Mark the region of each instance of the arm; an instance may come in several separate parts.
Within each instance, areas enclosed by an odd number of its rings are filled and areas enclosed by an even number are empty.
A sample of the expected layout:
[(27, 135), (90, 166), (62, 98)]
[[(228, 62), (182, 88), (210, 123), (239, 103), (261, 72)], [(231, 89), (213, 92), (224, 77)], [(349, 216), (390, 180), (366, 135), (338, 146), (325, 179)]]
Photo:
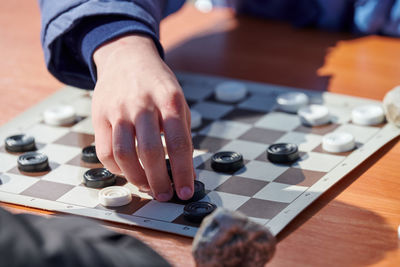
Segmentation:
[(49, 266), (70, 267), (79, 266), (92, 267), (156, 266), (170, 266), (165, 260), (149, 247), (132, 237), (109, 231), (93, 221), (78, 217), (47, 218), (26, 214), (13, 215), (0, 208), (0, 248), (1, 266), (13, 267), (20, 266), (40, 266), (45, 267)]
[[(183, 96), (183, 93), (174, 75), (161, 58), (162, 50), (158, 40), (158, 22), (170, 7), (159, 0), (152, 1), (82, 1), (74, 6), (68, 2), (68, 8), (60, 12), (53, 12), (52, 8), (61, 4), (50, 1), (41, 1), (44, 24), (42, 33), (45, 52), (49, 70), (62, 81), (75, 85), (90, 85), (91, 77), (97, 80), (93, 97), (92, 116), (95, 133), (96, 149), (99, 158), (106, 168), (117, 174), (123, 173), (127, 179), (145, 191), (150, 191), (159, 201), (167, 201), (172, 197), (173, 192), (166, 168), (164, 151), (159, 133), (164, 133), (173, 173), (175, 189), (181, 199), (189, 199), (193, 194), (193, 182), (194, 176), (190, 127), (190, 111)], [(60, 35), (58, 27), (68, 25), (64, 20), (72, 16), (71, 12), (80, 14), (81, 18), (71, 30), (66, 30)], [(59, 14), (51, 21), (52, 14)], [(84, 5), (94, 5), (87, 9)], [(83, 21), (87, 24), (78, 24)]]

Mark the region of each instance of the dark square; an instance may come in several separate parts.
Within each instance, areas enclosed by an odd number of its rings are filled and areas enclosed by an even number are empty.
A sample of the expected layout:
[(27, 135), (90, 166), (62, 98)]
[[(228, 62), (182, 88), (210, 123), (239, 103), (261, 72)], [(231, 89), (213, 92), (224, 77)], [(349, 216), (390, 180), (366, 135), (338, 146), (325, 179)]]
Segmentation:
[(55, 169), (61, 165), (59, 163), (49, 161), (49, 169), (45, 171), (39, 172), (24, 172), (19, 170), (17, 166), (14, 167), (7, 172), (10, 173), (17, 174), (21, 175), (33, 177), (37, 177), (39, 178), (45, 175), (51, 171)]
[(209, 152), (215, 152), (219, 150), (224, 146), (230, 142), (230, 140), (208, 136), (200, 135), (198, 135), (193, 138), (193, 145), (195, 149), (208, 151)]
[(93, 168), (101, 168), (104, 166), (100, 163), (90, 163), (84, 162), (81, 158), (81, 154), (79, 154), (67, 162), (66, 164), (76, 166), (88, 168), (92, 169)]
[(266, 144), (272, 144), (277, 140), (283, 136), (287, 132), (269, 129), (265, 129), (254, 127), (245, 132), (241, 137), (240, 135), (239, 139), (249, 141)]
[(74, 188), (74, 186), (66, 184), (53, 182), (51, 181), (40, 180), (24, 191), (20, 194), (23, 195), (30, 196), (36, 198), (50, 200), (55, 201), (73, 188)]
[(223, 117), (221, 118), (224, 120), (229, 120), (241, 122), (249, 124), (253, 124), (258, 121), (261, 117), (265, 115), (266, 113), (248, 110), (246, 109), (236, 108), (230, 112)]
[(271, 219), (283, 210), (289, 203), (276, 202), (272, 201), (265, 200), (253, 198), (252, 198), (246, 202), (241, 206), (238, 209), (238, 211), (242, 212), (248, 216), (257, 218), (270, 219)]
[(190, 100), (186, 100), (187, 103), (189, 107), (192, 107), (196, 102), (197, 101)]
[(273, 181), (285, 184), (287, 184), (296, 185), (309, 187), (311, 186), (326, 174), (325, 172), (321, 172), (308, 170), (304, 170), (299, 168), (290, 168)]
[(94, 142), (94, 135), (90, 134), (74, 132), (70, 132), (65, 135), (54, 142), (54, 143), (69, 146), (75, 146), (83, 148), (90, 145)]
[(131, 215), (151, 201), (150, 199), (144, 199), (134, 195), (132, 195), (132, 201), (128, 204), (123, 206), (117, 207), (105, 207), (101, 205), (96, 206), (95, 208), (103, 210), (112, 210), (117, 212), (118, 213), (124, 214)]
[(320, 135), (324, 135), (333, 131), (341, 125), (339, 124), (332, 123), (328, 124), (319, 126), (309, 126), (301, 125), (297, 127), (294, 131), (305, 133), (310, 133)]
[(243, 178), (238, 176), (232, 176), (222, 184), (215, 189), (215, 191), (219, 191), (233, 194), (238, 195), (248, 196), (250, 197), (254, 195), (260, 190), (268, 184), (268, 182), (264, 181), (247, 178)]

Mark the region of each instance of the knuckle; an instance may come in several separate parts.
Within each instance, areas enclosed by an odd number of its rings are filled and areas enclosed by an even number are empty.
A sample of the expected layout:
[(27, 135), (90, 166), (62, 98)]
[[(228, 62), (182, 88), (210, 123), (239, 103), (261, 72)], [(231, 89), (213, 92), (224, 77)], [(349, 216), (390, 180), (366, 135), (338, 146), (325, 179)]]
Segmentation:
[(141, 141), (143, 142), (138, 143), (138, 150), (141, 158), (145, 159), (155, 159), (159, 157), (163, 154), (163, 148), (157, 144), (153, 142), (145, 142)]
[(183, 93), (180, 91), (175, 90), (175, 91), (169, 94), (164, 100), (163, 107), (170, 115), (174, 115), (178, 117), (185, 112), (186, 107), (186, 103), (184, 99)]
[(101, 162), (108, 162), (112, 160), (113, 160), (113, 151), (110, 149), (104, 148), (100, 146), (101, 147), (96, 146), (96, 153), (98, 157)]
[(191, 152), (192, 148), (191, 140), (185, 136), (179, 135), (177, 135), (172, 137), (167, 141), (169, 141), (167, 147), (168, 145), (168, 150), (176, 153), (189, 152)]
[(129, 146), (119, 145), (115, 145), (114, 147), (114, 151), (113, 153), (115, 157), (116, 158), (120, 160), (126, 160), (130, 158), (133, 152), (133, 151)]

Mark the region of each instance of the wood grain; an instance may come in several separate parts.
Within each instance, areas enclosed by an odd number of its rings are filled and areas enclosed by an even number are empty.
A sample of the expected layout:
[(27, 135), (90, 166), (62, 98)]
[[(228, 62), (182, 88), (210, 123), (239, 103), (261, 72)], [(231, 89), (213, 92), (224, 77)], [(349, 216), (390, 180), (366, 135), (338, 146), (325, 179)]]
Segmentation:
[[(400, 83), (400, 40), (388, 37), (370, 36), (356, 36), (346, 33), (334, 33), (308, 29), (296, 29), (284, 23), (236, 16), (229, 10), (223, 9), (204, 14), (187, 5), (180, 11), (164, 20), (161, 27), (161, 38), (166, 51), (166, 61), (175, 70), (183, 70), (265, 82), (379, 99), (394, 86)], [(400, 145), (397, 139), (386, 146), (336, 185), (302, 213), (279, 235), (278, 251), (269, 266), (397, 266), (400, 262), (399, 242), (397, 238), (397, 228), (400, 222), (400, 169), (398, 162), (400, 155)], [(4, 123), (58, 89), (62, 85), (46, 72), (39, 40), (40, 22), (39, 11), (35, 0), (3, 1), (0, 7), (0, 50), (2, 61), (0, 65), (0, 124)], [(105, 223), (112, 229), (135, 236), (150, 245), (176, 266), (194, 266), (191, 254), (191, 239), (141, 228)], [(11, 205), (1, 204), (14, 212), (29, 212), (48, 215), (52, 213)]]

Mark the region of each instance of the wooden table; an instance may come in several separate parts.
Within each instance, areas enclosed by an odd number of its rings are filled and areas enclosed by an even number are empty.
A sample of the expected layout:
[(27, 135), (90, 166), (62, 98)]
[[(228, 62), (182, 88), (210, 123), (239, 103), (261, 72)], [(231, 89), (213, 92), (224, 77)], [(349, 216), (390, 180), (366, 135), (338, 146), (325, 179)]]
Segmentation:
[[(198, 12), (192, 6), (186, 6), (180, 11), (164, 20), (161, 27), (162, 41), (166, 50), (166, 60), (173, 69), (227, 76), (277, 84), (321, 90), (379, 99), (394, 86), (400, 83), (400, 40), (391, 38), (374, 36), (364, 37), (341, 33), (331, 33), (308, 29), (296, 29), (286, 24), (243, 17), (236, 17), (228, 10), (222, 9), (206, 14)], [(331, 189), (295, 219), (278, 237), (280, 241), (275, 256), (268, 266), (400, 266), (400, 243), (397, 238), (397, 228), (400, 223), (400, 143), (396, 139), (383, 148)], [(35, 0), (2, 1), (0, 8), (0, 52), (2, 61), (0, 65), (0, 124), (3, 124), (63, 86), (46, 72), (39, 40), (40, 22), (39, 11)], [(194, 266), (191, 256), (191, 239), (155, 231), (112, 224), (111, 228), (137, 237), (147, 243), (177, 266)], [(14, 212), (28, 211), (40, 214), (50, 214), (48, 212), (1, 204)]]

